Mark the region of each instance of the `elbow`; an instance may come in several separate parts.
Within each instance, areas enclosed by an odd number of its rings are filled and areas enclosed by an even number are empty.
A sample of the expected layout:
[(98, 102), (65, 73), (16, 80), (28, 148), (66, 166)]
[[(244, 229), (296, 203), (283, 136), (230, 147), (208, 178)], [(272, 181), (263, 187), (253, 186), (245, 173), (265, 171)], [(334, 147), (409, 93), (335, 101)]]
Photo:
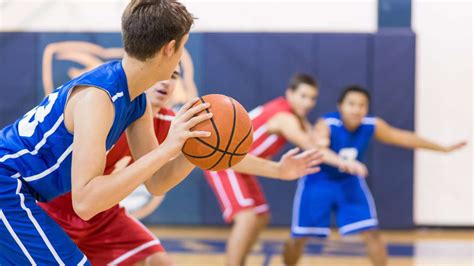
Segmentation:
[(74, 211), (77, 215), (79, 217), (83, 220), (86, 221), (90, 220), (96, 214), (93, 212), (93, 208), (83, 200), (75, 199), (73, 197), (72, 204)]

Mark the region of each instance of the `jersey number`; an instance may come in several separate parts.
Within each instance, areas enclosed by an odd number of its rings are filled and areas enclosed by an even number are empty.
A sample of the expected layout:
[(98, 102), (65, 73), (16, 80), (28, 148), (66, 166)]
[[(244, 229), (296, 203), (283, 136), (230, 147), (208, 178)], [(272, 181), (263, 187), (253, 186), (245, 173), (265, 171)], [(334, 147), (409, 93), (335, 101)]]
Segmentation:
[(19, 135), (23, 137), (31, 137), (39, 123), (43, 122), (45, 118), (51, 111), (54, 104), (58, 97), (58, 92), (48, 95), (48, 102), (43, 106), (38, 106), (33, 109), (26, 114), (19, 122), (18, 127)]
[(345, 160), (356, 160), (356, 159), (358, 155), (358, 150), (355, 148), (344, 148), (339, 151), (339, 156)]

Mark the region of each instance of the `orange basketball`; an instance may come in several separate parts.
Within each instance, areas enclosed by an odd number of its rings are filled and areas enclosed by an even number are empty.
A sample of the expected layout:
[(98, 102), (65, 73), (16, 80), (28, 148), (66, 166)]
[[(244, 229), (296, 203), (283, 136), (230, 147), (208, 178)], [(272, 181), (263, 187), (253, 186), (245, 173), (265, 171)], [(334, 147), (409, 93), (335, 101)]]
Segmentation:
[(203, 169), (216, 171), (229, 168), (241, 161), (248, 152), (251, 147), (253, 140), (253, 134), (252, 123), (248, 114), (244, 107), (234, 99), (225, 95), (215, 94), (211, 94), (201, 97), (195, 105), (207, 102), (211, 104), (211, 107), (204, 111), (213, 113), (212, 118), (195, 126), (190, 130), (201, 130), (211, 132), (211, 136), (206, 138), (191, 138), (186, 141), (182, 149), (182, 151), (190, 162)]

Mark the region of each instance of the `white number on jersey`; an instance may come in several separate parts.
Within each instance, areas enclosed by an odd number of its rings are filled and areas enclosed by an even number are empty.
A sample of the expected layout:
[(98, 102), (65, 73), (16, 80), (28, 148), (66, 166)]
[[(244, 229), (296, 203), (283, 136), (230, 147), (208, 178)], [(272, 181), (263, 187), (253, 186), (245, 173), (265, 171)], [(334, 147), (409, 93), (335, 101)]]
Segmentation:
[(339, 155), (342, 159), (347, 160), (356, 160), (356, 159), (358, 155), (358, 150), (355, 148), (344, 148), (339, 151)]
[(54, 104), (58, 97), (58, 92), (49, 95), (47, 104), (44, 106), (38, 106), (33, 109), (26, 114), (20, 121), (18, 125), (18, 129), (20, 136), (25, 137), (31, 137), (39, 123), (43, 122), (45, 118), (51, 111)]

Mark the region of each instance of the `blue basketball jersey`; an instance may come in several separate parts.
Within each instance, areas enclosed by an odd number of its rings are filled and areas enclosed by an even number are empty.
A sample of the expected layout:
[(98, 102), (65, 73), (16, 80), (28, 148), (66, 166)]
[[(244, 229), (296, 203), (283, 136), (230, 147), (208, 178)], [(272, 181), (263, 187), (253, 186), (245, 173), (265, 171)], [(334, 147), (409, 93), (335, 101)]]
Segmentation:
[[(0, 171), (14, 178), (21, 178), (39, 200), (46, 201), (71, 190), (71, 164), (73, 148), (73, 135), (67, 131), (64, 122), (64, 110), (69, 96), (73, 88), (79, 86), (91, 86), (106, 91), (114, 105), (115, 113), (113, 124), (108, 134), (105, 145), (108, 151), (128, 126), (134, 121), (143, 115), (146, 107), (146, 97), (144, 93), (131, 101), (130, 98), (125, 73), (122, 67), (121, 61), (113, 61), (104, 64), (72, 80), (58, 88), (45, 98), (38, 106), (34, 108), (17, 121), (0, 131)], [(102, 112), (98, 108), (97, 112)], [(0, 178), (5, 178), (1, 174)]]
[[(365, 153), (371, 140), (375, 130), (375, 117), (368, 116), (364, 118), (361, 125), (355, 131), (349, 131), (344, 125), (339, 113), (334, 111), (333, 113), (329, 113), (323, 116), (324, 121), (328, 126), (330, 130), (330, 146), (329, 148), (343, 158), (350, 160), (356, 160), (363, 161)], [(326, 164), (322, 164), (320, 172), (314, 175), (321, 175), (329, 177), (340, 177), (347, 176), (347, 174), (342, 173), (336, 168)]]

